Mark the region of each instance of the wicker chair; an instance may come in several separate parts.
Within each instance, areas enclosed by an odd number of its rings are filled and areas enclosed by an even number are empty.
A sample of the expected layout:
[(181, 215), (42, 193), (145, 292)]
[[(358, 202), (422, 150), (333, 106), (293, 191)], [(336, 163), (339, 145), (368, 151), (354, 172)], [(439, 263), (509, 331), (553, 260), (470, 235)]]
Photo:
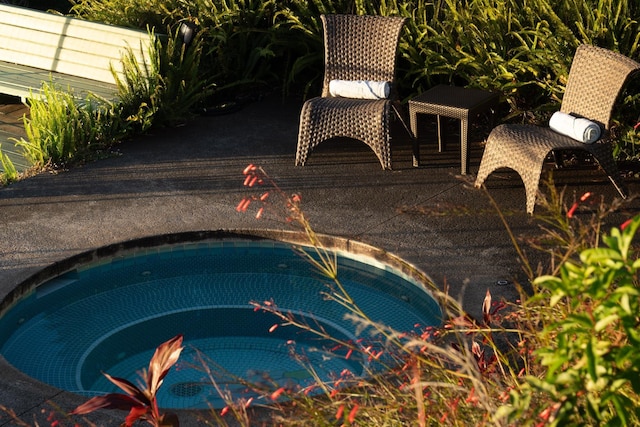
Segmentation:
[(391, 169), (391, 153), (389, 131), (389, 120), (393, 110), (392, 104), (394, 97), (373, 100), (332, 97), (329, 91), (330, 80), (361, 80), (395, 82), (396, 51), (404, 18), (393, 17), (344, 15), (321, 15), (324, 30), (325, 68), (322, 95), (306, 101), (302, 107), (295, 164), (303, 166), (310, 152), (322, 141), (336, 137), (344, 137), (359, 140), (367, 144), (378, 157), (383, 169)]
[(608, 131), (613, 107), (622, 88), (632, 74), (640, 68), (640, 64), (620, 54), (601, 48), (589, 45), (581, 45), (577, 49), (573, 60), (561, 106), (560, 111), (588, 119), (597, 123), (603, 132), (600, 140), (591, 144), (586, 144), (555, 132), (547, 127), (522, 124), (503, 124), (492, 130), (488, 138), (475, 184), (478, 188), (495, 169), (506, 167), (515, 170), (522, 178), (526, 192), (526, 211), (533, 214), (543, 163), (551, 151), (555, 156), (559, 150), (585, 150), (595, 158), (622, 197), (627, 198), (627, 188), (618, 170), (612, 151), (611, 136)]

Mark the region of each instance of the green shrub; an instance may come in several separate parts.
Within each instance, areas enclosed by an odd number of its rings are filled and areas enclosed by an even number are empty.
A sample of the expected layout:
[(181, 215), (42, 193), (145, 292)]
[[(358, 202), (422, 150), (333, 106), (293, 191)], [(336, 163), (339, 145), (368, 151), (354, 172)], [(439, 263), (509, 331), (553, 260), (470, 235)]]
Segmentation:
[(151, 100), (157, 105), (156, 123), (163, 126), (172, 126), (183, 123), (193, 117), (197, 107), (201, 105), (202, 101), (213, 92), (214, 88), (213, 80), (201, 71), (201, 64), (202, 52), (204, 47), (202, 35), (197, 33), (189, 44), (183, 43), (179, 25), (173, 29), (168, 28), (168, 37), (160, 39), (162, 43), (157, 48), (157, 72), (160, 85), (160, 90), (157, 101)]
[[(533, 352), (533, 369), (529, 371), (522, 384), (512, 390), (510, 402), (499, 410), (499, 414), (520, 425), (549, 425), (630, 426), (640, 424), (640, 335), (637, 328), (640, 320), (640, 292), (638, 280), (639, 259), (637, 249), (632, 243), (640, 223), (640, 216), (628, 221), (620, 228), (613, 227), (607, 235), (600, 236), (603, 214), (608, 210), (601, 207), (589, 222), (582, 224), (573, 215), (579, 205), (589, 198), (588, 193), (567, 210), (567, 215), (555, 223), (560, 226), (547, 229), (547, 247), (559, 242), (559, 247), (550, 254), (554, 275), (541, 275), (532, 282), (536, 293), (525, 302), (519, 314), (528, 323), (525, 333), (528, 348)], [(552, 224), (548, 215), (547, 223)]]
[(158, 0), (144, 1), (112, 0), (69, 0), (72, 4), (71, 12), (92, 21), (99, 22), (126, 27), (144, 30), (151, 29), (156, 31), (164, 29), (170, 22), (167, 20), (174, 16), (176, 12), (184, 10), (183, 6), (186, 2), (179, 0)]
[(51, 83), (44, 83), (42, 89), (42, 96), (31, 96), (29, 100), (30, 118), (24, 117), (24, 122), (27, 139), (22, 138), (16, 141), (16, 145), (23, 148), (25, 157), (34, 167), (43, 167), (47, 165), (62, 166), (85, 157), (90, 157), (120, 137), (118, 119), (113, 113), (113, 107), (109, 102), (90, 95), (82, 102), (75, 98), (71, 92), (63, 90)]
[[(570, 302), (559, 309), (560, 317), (545, 328), (542, 333), (544, 338), (556, 340), (556, 345), (542, 348), (537, 352), (541, 363), (549, 369), (543, 378), (527, 377), (527, 383), (517, 392), (513, 392), (511, 405), (502, 409), (519, 419), (528, 411), (545, 415), (552, 425), (635, 425), (639, 423), (640, 393), (638, 365), (639, 344), (637, 328), (638, 316), (638, 287), (629, 276), (637, 272), (637, 260), (630, 262), (620, 259), (619, 248), (612, 249), (619, 257), (612, 257), (608, 250), (596, 249), (582, 254), (584, 265), (578, 266), (569, 262), (562, 269), (563, 278), (541, 278), (537, 283), (552, 291), (552, 303), (558, 304), (560, 298), (570, 298)], [(621, 279), (621, 276), (628, 276), (619, 283), (611, 283), (612, 278)], [(615, 264), (621, 264), (623, 273), (616, 267), (610, 268)], [(576, 289), (583, 294), (577, 296)], [(602, 269), (603, 264), (611, 265)], [(612, 234), (611, 239), (619, 237)]]
[(0, 147), (0, 165), (2, 165), (3, 171), (0, 175), (0, 185), (5, 185), (18, 179), (19, 174), (14, 164), (8, 156), (2, 151), (1, 144)]
[(113, 73), (118, 89), (120, 114), (135, 128), (135, 132), (143, 132), (155, 125), (174, 125), (185, 121), (192, 117), (196, 107), (208, 94), (212, 88), (200, 71), (200, 61), (202, 49), (202, 39), (198, 33), (189, 45), (182, 42), (179, 27), (173, 29), (168, 27), (166, 36), (157, 37), (155, 42), (149, 49), (150, 64), (140, 64), (136, 61), (132, 47), (123, 58), (123, 78)]

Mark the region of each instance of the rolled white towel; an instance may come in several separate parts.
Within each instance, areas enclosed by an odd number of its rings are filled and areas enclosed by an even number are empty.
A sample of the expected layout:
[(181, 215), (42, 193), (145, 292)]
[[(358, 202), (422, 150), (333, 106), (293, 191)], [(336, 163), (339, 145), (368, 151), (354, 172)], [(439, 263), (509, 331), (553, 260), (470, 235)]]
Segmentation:
[(370, 81), (358, 80), (354, 81), (344, 80), (331, 80), (329, 83), (329, 90), (331, 95), (335, 97), (340, 97), (362, 99), (385, 99), (389, 97), (390, 89), (388, 82), (378, 81)]
[(552, 130), (587, 144), (593, 143), (599, 139), (601, 134), (601, 130), (599, 125), (591, 121), (584, 118), (579, 118), (563, 112), (557, 111), (552, 116), (549, 122), (549, 126)]

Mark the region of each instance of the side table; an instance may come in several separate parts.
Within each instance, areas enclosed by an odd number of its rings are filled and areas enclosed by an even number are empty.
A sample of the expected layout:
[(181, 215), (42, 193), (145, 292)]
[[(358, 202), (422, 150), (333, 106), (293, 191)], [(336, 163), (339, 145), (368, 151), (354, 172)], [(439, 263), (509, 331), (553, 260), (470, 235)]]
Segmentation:
[(460, 136), (461, 140), (461, 174), (466, 174), (469, 166), (467, 136), (470, 117), (473, 117), (497, 105), (499, 101), (498, 93), (475, 89), (445, 85), (438, 85), (412, 99), (408, 102), (409, 106), (410, 124), (414, 140), (414, 166), (419, 166), (420, 162), (419, 153), (419, 145), (417, 141), (417, 114), (429, 114), (437, 116), (438, 147), (440, 152), (443, 150), (440, 116), (447, 117), (460, 120), (461, 124)]

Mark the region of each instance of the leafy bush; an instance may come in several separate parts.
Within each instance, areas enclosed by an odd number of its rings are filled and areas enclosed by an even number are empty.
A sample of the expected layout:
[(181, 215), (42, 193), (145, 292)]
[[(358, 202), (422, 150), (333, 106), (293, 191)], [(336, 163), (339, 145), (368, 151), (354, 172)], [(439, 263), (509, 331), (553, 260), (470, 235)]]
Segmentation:
[(139, 1), (133, 2), (125, 0), (102, 0), (98, 1), (88, 0), (69, 0), (72, 4), (71, 12), (83, 17), (89, 20), (104, 23), (143, 30), (150, 29), (158, 31), (164, 29), (168, 23), (168, 18), (175, 16), (175, 12), (184, 10), (186, 3), (180, 0), (161, 0)]
[(579, 261), (566, 261), (560, 266), (558, 276), (539, 276), (534, 283), (541, 292), (529, 301), (530, 309), (541, 314), (540, 320), (543, 327), (534, 339), (541, 345), (535, 352), (539, 364), (545, 368), (543, 376), (527, 376), (526, 381), (519, 389), (512, 392), (510, 405), (501, 408), (501, 413), (508, 414), (511, 421), (539, 417), (551, 425), (638, 425), (640, 421), (640, 336), (637, 328), (640, 317), (638, 272), (640, 261), (631, 243), (640, 225), (640, 217), (636, 217), (622, 229), (613, 228), (609, 234), (601, 237), (606, 247), (589, 248), (580, 253)]

